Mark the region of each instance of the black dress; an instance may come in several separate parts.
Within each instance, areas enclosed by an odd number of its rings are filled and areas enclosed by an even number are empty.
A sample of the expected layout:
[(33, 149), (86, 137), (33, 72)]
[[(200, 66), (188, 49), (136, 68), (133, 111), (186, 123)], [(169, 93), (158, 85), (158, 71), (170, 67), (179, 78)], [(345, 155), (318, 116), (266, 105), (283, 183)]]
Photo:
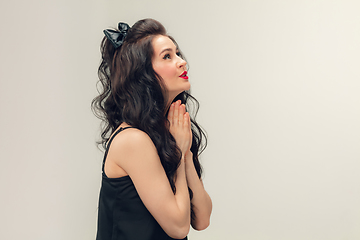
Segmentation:
[[(98, 213), (98, 227), (96, 240), (173, 240), (163, 230), (147, 209), (141, 200), (130, 177), (126, 176), (118, 178), (108, 178), (104, 171), (104, 166), (110, 145), (114, 137), (120, 132), (127, 128), (120, 128), (111, 138), (108, 143), (104, 157), (102, 169), (102, 183), (100, 191)], [(188, 238), (185, 236), (184, 240)]]

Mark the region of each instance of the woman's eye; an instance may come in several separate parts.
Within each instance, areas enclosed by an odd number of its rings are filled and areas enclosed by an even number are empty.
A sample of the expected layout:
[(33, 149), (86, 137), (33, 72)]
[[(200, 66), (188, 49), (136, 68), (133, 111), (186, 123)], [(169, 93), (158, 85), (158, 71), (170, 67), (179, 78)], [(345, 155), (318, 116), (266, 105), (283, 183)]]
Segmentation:
[(163, 59), (170, 59), (170, 54), (165, 54), (167, 55), (164, 55)]
[(177, 57), (178, 56), (181, 56), (180, 52), (176, 52)]

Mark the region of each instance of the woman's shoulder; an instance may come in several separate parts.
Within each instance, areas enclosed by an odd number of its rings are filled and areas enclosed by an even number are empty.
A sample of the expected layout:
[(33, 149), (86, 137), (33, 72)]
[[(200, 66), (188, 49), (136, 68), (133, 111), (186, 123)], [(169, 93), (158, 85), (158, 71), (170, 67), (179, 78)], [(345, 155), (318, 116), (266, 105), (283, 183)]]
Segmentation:
[(125, 128), (127, 129), (120, 130), (115, 136), (109, 147), (108, 160), (115, 163), (131, 176), (137, 173), (134, 170), (145, 164), (146, 161), (148, 163), (151, 162), (153, 163), (158, 161), (158, 155), (157, 150), (150, 137), (143, 131), (139, 129), (135, 128)]
[(118, 132), (114, 138), (111, 144), (110, 148), (111, 148), (116, 151), (117, 149), (122, 151), (128, 151), (150, 148), (154, 145), (151, 139), (148, 135), (148, 134), (141, 130), (137, 128), (129, 126), (116, 130), (118, 131), (115, 132)]

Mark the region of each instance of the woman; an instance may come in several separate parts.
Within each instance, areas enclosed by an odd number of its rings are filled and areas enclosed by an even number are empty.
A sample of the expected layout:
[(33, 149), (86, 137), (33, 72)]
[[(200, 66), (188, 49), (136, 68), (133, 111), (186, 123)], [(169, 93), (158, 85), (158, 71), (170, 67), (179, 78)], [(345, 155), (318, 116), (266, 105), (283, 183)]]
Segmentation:
[(212, 207), (211, 199), (204, 188), (201, 179), (201, 167), (198, 160), (198, 155), (206, 146), (205, 135), (196, 122), (185, 109), (189, 102), (195, 103), (196, 113), (198, 106), (197, 101), (187, 92), (190, 88), (185, 61), (182, 56), (174, 39), (167, 35), (164, 27), (158, 22), (152, 19), (145, 19), (137, 22), (130, 28), (126, 23), (119, 23), (119, 30), (104, 30), (105, 36), (101, 44), (102, 62), (99, 68), (99, 76), (102, 87), (100, 95), (93, 100), (92, 106), (97, 116), (104, 120), (104, 129), (101, 142), (106, 150), (104, 158), (102, 184), (100, 192), (97, 240), (118, 239), (144, 240), (149, 239), (186, 239), (191, 224), (194, 229), (201, 230), (208, 226)]

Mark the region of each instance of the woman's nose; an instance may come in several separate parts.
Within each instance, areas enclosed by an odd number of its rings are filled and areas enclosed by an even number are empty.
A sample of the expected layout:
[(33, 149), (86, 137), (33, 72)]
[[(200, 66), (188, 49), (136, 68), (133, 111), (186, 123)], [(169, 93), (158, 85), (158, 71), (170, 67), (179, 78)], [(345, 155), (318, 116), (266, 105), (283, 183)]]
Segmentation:
[(186, 61), (179, 56), (178, 57), (178, 66), (179, 68), (186, 67), (187, 63)]

